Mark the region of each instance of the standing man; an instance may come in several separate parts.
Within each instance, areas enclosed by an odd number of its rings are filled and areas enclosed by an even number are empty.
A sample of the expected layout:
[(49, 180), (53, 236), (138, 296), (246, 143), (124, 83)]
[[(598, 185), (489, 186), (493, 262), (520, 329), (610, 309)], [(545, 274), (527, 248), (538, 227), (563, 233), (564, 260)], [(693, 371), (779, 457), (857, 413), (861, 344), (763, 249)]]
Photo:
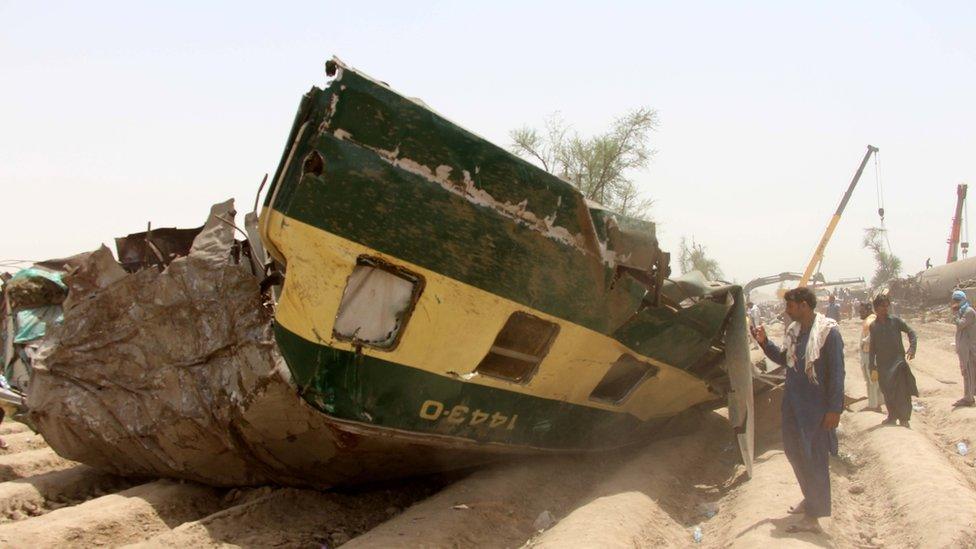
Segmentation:
[(747, 303), (747, 310), (746, 312), (749, 319), (753, 328), (760, 326), (760, 313), (758, 308), (753, 302), (749, 301)]
[(826, 316), (836, 322), (839, 322), (841, 318), (841, 310), (840, 306), (836, 301), (835, 295), (831, 294), (828, 300), (828, 304), (826, 308)]
[(862, 326), (860, 352), (862, 373), (866, 382), (868, 399), (868, 405), (867, 410), (881, 412), (881, 405), (885, 402), (876, 375), (872, 375), (872, 371), (870, 365), (870, 329), (876, 318), (870, 303), (865, 302), (860, 304), (859, 309), (859, 315), (862, 320)]
[[(889, 415), (881, 424), (886, 425), (893, 425), (898, 421), (902, 427), (910, 428), (910, 419), (912, 411), (911, 396), (918, 396), (916, 381), (909, 367), (908, 360), (914, 359), (917, 343), (916, 334), (902, 319), (889, 315), (890, 299), (884, 294), (874, 297), (873, 304), (876, 317), (870, 328), (870, 358), (871, 380), (878, 380)], [(905, 352), (901, 332), (907, 333), (909, 340), (909, 350)]]
[(968, 302), (965, 292), (957, 290), (952, 293), (952, 309), (956, 314), (956, 335), (955, 340), (963, 381), (964, 396), (954, 403), (953, 407), (967, 406), (971, 407), (976, 405), (976, 367), (976, 312)]
[(831, 515), (831, 502), (828, 455), (836, 446), (836, 430), (843, 407), (845, 374), (842, 339), (834, 321), (816, 312), (816, 296), (810, 289), (803, 287), (790, 290), (785, 295), (786, 312), (792, 320), (786, 329), (782, 349), (768, 339), (763, 326), (753, 331), (753, 335), (768, 357), (786, 368), (786, 379), (782, 407), (782, 432), (784, 451), (795, 472), (804, 500), (790, 509), (791, 513), (803, 515), (802, 520), (786, 529), (791, 532), (821, 532), (818, 518)]

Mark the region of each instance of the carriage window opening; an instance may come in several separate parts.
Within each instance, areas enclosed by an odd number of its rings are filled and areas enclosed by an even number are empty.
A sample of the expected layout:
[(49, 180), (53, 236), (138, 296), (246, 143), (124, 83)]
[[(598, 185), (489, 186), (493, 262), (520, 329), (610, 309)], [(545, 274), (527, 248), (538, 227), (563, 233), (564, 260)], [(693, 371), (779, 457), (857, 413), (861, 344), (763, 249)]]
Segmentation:
[(522, 312), (515, 312), (508, 319), (496, 338), (490, 350), (476, 369), (477, 373), (524, 384), (535, 374), (539, 365), (548, 352), (559, 330), (559, 325)]
[(658, 368), (651, 364), (640, 361), (628, 354), (624, 354), (612, 364), (603, 378), (590, 395), (590, 399), (602, 401), (614, 404), (620, 404), (645, 380), (657, 374)]
[(369, 258), (361, 258), (347, 281), (333, 329), (334, 337), (357, 344), (387, 350), (395, 348), (413, 309), (423, 285), (421, 278), (389, 264)]

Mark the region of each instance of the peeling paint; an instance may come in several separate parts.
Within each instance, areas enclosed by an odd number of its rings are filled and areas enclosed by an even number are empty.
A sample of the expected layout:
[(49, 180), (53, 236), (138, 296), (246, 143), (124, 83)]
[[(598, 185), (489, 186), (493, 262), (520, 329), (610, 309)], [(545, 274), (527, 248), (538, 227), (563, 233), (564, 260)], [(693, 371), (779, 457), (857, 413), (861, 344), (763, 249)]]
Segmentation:
[(331, 132), (337, 139), (349, 141), (374, 152), (384, 160), (397, 167), (439, 185), (446, 190), (463, 197), (474, 204), (491, 209), (505, 216), (537, 231), (554, 240), (574, 248), (582, 253), (589, 253), (585, 247), (583, 235), (573, 234), (563, 227), (554, 226), (555, 214), (549, 218), (539, 219), (535, 214), (526, 210), (527, 200), (517, 204), (498, 201), (487, 192), (475, 186), (474, 182), (467, 170), (462, 170), (463, 178), (460, 185), (451, 180), (452, 166), (440, 165), (434, 170), (423, 164), (409, 158), (399, 156), (399, 148), (390, 151), (377, 148), (355, 141), (350, 133), (341, 129)]
[(320, 131), (326, 131), (330, 127), (333, 116), (337, 110), (338, 105), (340, 97), (339, 94), (333, 94), (331, 98), (330, 105), (323, 122), (320, 128)]

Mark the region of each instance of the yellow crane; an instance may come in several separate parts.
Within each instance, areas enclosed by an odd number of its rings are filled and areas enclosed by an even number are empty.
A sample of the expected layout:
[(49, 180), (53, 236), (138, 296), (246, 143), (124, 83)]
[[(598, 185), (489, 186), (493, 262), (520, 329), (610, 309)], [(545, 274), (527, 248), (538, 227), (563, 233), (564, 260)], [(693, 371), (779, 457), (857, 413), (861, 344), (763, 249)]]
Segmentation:
[[(879, 149), (871, 145), (867, 145), (867, 150), (854, 176), (841, 200), (835, 212), (830, 220), (816, 249), (799, 281), (798, 287), (805, 287), (813, 276), (815, 268), (819, 271), (819, 267), (822, 262), (826, 246), (829, 241), (854, 190), (871, 155), (878, 152)], [(883, 217), (883, 209), (879, 209), (879, 214)]]

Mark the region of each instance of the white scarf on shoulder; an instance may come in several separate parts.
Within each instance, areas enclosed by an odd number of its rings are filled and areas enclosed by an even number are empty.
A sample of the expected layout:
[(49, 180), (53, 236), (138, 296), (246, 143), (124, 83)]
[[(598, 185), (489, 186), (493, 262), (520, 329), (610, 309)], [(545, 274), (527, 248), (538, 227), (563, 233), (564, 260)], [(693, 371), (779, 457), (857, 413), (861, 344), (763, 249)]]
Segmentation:
[[(813, 384), (819, 384), (814, 369), (814, 363), (819, 357), (821, 349), (831, 329), (837, 326), (837, 322), (820, 313), (815, 313), (814, 321), (810, 330), (805, 351), (805, 363), (802, 370)], [(783, 347), (788, 367), (801, 369), (797, 363), (796, 348), (801, 329), (799, 322), (793, 320), (785, 331)]]

